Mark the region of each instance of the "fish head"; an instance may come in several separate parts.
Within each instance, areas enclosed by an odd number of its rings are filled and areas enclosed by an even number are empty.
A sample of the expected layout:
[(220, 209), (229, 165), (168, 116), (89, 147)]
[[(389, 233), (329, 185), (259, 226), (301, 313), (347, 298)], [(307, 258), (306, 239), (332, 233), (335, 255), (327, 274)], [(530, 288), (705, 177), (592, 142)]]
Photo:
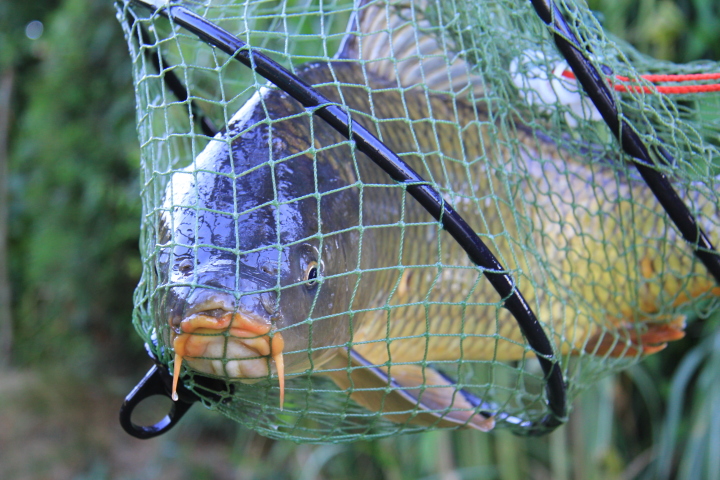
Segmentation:
[[(157, 325), (167, 333), (166, 341), (173, 346), (176, 356), (194, 371), (248, 383), (277, 374), (306, 371), (334, 355), (333, 349), (351, 339), (347, 317), (354, 281), (348, 273), (354, 270), (358, 255), (356, 233), (349, 227), (357, 221), (357, 199), (350, 191), (337, 188), (337, 175), (316, 155), (295, 155), (287, 160), (283, 152), (267, 152), (259, 156), (257, 144), (241, 138), (231, 142), (213, 141), (190, 166), (173, 174), (167, 186), (159, 220), (157, 270), (158, 278)], [(268, 165), (268, 156), (281, 159)]]

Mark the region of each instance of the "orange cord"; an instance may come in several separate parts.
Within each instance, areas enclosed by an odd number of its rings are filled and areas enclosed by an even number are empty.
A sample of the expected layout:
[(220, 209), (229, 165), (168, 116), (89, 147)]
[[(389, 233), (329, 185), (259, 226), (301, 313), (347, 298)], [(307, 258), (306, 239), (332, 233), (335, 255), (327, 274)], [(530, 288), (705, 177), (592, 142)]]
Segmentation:
[[(612, 86), (617, 92), (651, 93), (676, 94), (688, 94), (697, 93), (716, 92), (720, 91), (720, 84), (711, 84), (680, 86), (646, 86), (617, 84), (613, 83)], [(720, 73), (707, 73), (703, 74), (652, 75), (642, 75), (641, 78), (650, 82), (684, 82), (720, 79)], [(575, 74), (569, 70), (565, 70), (562, 74), (563, 78), (576, 79)], [(637, 80), (618, 75), (614, 77), (621, 82), (633, 82)]]

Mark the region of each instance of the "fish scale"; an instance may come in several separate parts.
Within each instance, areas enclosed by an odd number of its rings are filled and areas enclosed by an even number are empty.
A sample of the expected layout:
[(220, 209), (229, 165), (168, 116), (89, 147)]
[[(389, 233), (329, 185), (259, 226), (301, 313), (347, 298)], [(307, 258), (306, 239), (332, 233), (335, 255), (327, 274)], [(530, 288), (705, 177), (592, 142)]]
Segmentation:
[[(506, 151), (491, 156), (482, 146), (493, 144), (487, 134), (492, 126), (480, 108), (457, 97), (428, 94), (421, 87), (404, 90), (402, 102), (395, 92), (386, 92), (381, 80), (368, 78), (374, 90), (369, 96), (364, 85), (350, 86), (361, 73), (358, 64), (338, 63), (329, 68), (316, 66), (301, 74), (309, 83), (324, 84), (336, 78), (343, 83), (342, 98), (352, 110), (375, 112), (378, 137), (427, 179), (434, 179), (443, 192), (461, 191), (463, 195), (446, 195), (455, 208), (485, 237), (510, 271), (520, 276), (520, 289), (551, 332), (565, 332), (556, 341), (563, 352), (581, 349), (589, 337), (608, 329), (623, 328), (642, 314), (671, 310), (667, 302), (675, 293), (659, 291), (659, 286), (639, 279), (639, 261), (646, 257), (678, 265), (682, 275), (696, 274), (678, 290), (697, 293), (711, 288), (711, 283), (684, 244), (669, 244), (667, 231), (672, 229), (648, 189), (605, 166), (593, 166), (573, 158), (551, 143), (543, 143), (521, 128), (517, 133), (527, 157), (513, 163)], [(460, 246), (445, 233), (429, 244), (426, 239), (437, 237), (438, 225), (410, 198), (404, 204), (404, 224), (422, 224), (363, 229), (363, 250), (361, 266), (362, 271), (392, 266), (443, 265), (442, 269), (405, 267), (363, 276), (354, 303), (360, 309), (416, 304), (357, 315), (354, 342), (377, 342), (355, 346), (357, 350), (374, 363), (457, 360), (461, 341), (465, 359), (510, 360), (520, 359), (528, 348), (510, 313), (498, 307), (498, 295), (472, 266)], [(365, 188), (363, 226), (392, 225), (398, 222), (399, 188)], [(519, 190), (524, 194), (511, 199), (501, 174), (510, 168), (526, 169)], [(389, 183), (367, 158), (360, 158), (358, 164), (364, 185)], [(406, 122), (403, 104), (411, 118), (440, 118), (448, 121)], [(465, 199), (491, 194), (490, 206)], [(334, 86), (319, 89), (330, 98), (338, 96)], [(544, 272), (548, 280), (537, 279), (541, 263), (549, 266)], [(388, 301), (377, 303), (377, 292), (388, 292)], [(527, 223), (523, 233), (529, 241), (524, 242), (517, 223)], [(404, 281), (402, 270), (409, 278), (400, 295), (398, 285)], [(543, 262), (536, 262), (525, 250), (533, 251)], [(402, 258), (398, 250), (404, 227)], [(533, 162), (523, 168), (521, 160)]]

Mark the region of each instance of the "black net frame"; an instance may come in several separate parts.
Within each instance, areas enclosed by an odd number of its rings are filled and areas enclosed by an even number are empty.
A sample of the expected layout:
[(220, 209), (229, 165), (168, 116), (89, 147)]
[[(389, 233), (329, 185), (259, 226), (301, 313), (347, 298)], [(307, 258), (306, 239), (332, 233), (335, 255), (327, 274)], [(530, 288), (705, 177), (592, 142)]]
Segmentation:
[[(245, 43), (181, 6), (167, 6), (156, 11), (244, 64), (289, 94), (346, 137), (353, 139), (364, 152), (396, 181), (405, 183), (408, 190), (453, 236), (488, 278), (516, 319), (520, 328), (537, 355), (545, 375), (548, 406), (552, 413), (539, 422), (519, 425), (529, 434), (542, 434), (551, 431), (566, 420), (567, 402), (562, 374), (551, 346), (536, 317), (509, 275), (463, 219), (443, 200), (442, 196), (429, 185), (388, 148), (359, 124), (353, 121), (345, 111), (319, 94), (311, 87), (265, 56), (247, 48)], [(562, 15), (552, 2), (532, 1), (539, 15), (548, 25), (558, 46), (612, 131), (616, 134), (626, 152), (636, 159), (634, 164), (699, 258), (716, 280), (720, 281), (720, 258), (696, 220), (674, 190), (667, 177), (655, 168), (647, 149), (627, 120), (618, 121), (618, 113), (601, 75), (583, 53)], [(184, 393), (184, 407), (179, 407), (155, 427), (138, 427), (128, 421), (132, 409), (143, 397), (143, 388), (156, 394), (164, 390), (156, 387), (160, 382), (167, 387), (168, 372), (160, 363), (129, 397), (121, 414), (123, 425), (131, 434), (145, 438), (159, 434), (172, 427), (197, 397)], [(179, 81), (173, 89), (182, 100), (183, 86)], [(213, 125), (202, 123), (206, 134), (214, 131)], [(669, 153), (663, 152), (664, 159), (671, 165), (674, 161)], [(173, 76), (165, 74), (165, 81), (172, 82)]]

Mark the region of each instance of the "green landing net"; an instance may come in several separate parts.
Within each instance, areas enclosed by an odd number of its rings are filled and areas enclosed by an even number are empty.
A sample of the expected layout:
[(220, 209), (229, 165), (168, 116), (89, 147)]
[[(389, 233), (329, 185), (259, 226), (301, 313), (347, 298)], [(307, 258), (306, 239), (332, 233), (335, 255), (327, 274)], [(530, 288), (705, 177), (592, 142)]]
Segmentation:
[[(635, 363), (682, 330), (684, 322), (718, 309), (715, 283), (657, 203), (584, 93), (572, 78), (547, 29), (529, 3), (512, 0), (431, 0), (413, 3), (378, 0), (362, 5), (379, 19), (354, 27), (361, 55), (345, 62), (360, 65), (358, 77), (333, 76), (323, 83), (324, 92), (362, 92), (355, 104), (351, 93), (335, 99), (390, 146), (458, 210), (507, 269), (542, 324), (561, 365), (570, 400), (599, 379)], [(295, 147), (254, 169), (269, 172), (294, 158), (309, 157), (317, 173), (336, 150), (336, 167), (357, 177), (343, 188), (360, 199), (346, 214), (362, 218), (345, 236), (318, 228), (311, 239), (323, 249), (338, 239), (352, 238), (357, 259), (349, 268), (319, 272), (317, 297), (341, 284), (346, 286), (332, 312), (314, 299), (300, 325), (310, 333), (303, 346), (285, 352), (311, 360), (305, 367), (285, 371), (285, 405), (281, 411), (276, 370), (252, 383), (230, 379), (231, 389), (210, 394), (197, 388), (205, 406), (269, 437), (314, 443), (348, 441), (464, 425), (444, 422), (449, 412), (466, 408), (452, 398), (468, 395), (483, 401), (473, 409), (495, 415), (495, 426), (523, 433), (522, 422), (537, 422), (548, 414), (544, 377), (536, 358), (494, 289), (448, 234), (407, 195), (348, 141), (321, 133), (321, 121), (296, 106), (287, 113), (309, 129), (297, 144), (286, 137), (285, 120), (269, 116), (259, 123), (271, 132), (258, 149), (277, 144)], [(181, 285), (187, 293), (209, 288), (197, 273), (177, 282), (178, 264), (163, 263), (162, 256), (182, 248), (194, 254), (214, 246), (208, 237), (191, 245), (173, 229), (161, 231), (160, 218), (185, 208), (196, 218), (215, 213), (214, 207), (166, 195), (174, 174), (194, 179), (213, 170), (194, 161), (209, 144), (226, 144), (251, 136), (258, 124), (213, 141), (200, 128), (199, 111), (222, 129), (250, 98), (269, 85), (262, 77), (160, 16), (127, 2), (118, 7), (133, 63), (141, 157), (143, 275), (135, 296), (134, 326), (156, 356), (172, 369), (174, 355), (167, 293)], [(718, 73), (720, 64), (707, 61), (681, 65), (650, 59), (607, 33), (583, 1), (557, 2), (593, 64), (603, 72), (612, 89), (621, 116), (636, 130), (715, 245), (720, 244), (720, 93), (665, 94), (642, 75)], [(359, 6), (350, 0), (192, 1), (183, 4), (301, 76), (305, 65), (330, 63), (346, 36), (348, 21)], [(311, 184), (297, 199), (278, 198), (277, 180), (273, 199), (226, 215), (242, 224), (243, 215), (292, 208), (308, 211), (302, 202), (313, 199), (315, 222), (335, 194)], [(349, 346), (394, 379), (390, 382), (363, 383), (357, 374), (373, 370), (347, 360)], [(287, 253), (299, 243), (283, 242), (282, 236), (252, 249), (221, 247), (237, 258), (268, 250)], [(441, 397), (430, 416), (420, 406), (394, 401), (399, 391)], [(234, 361), (226, 332), (219, 332), (220, 352), (206, 350), (200, 360), (227, 365)], [(227, 375), (199, 371), (186, 361), (182, 381), (193, 390), (200, 375), (227, 379)], [(189, 100), (177, 99), (162, 80), (172, 71), (188, 89)], [(330, 327), (349, 334), (328, 345), (313, 341)], [(279, 278), (270, 291), (279, 301), (296, 287)], [(240, 185), (247, 172), (221, 173)], [(288, 346), (296, 329), (277, 328)], [(161, 55), (165, 63), (159, 73), (150, 60)], [(406, 378), (415, 366), (422, 373), (414, 383)], [(230, 290), (234, 298), (259, 292)], [(438, 371), (455, 383), (438, 383)], [(394, 218), (381, 225), (367, 218)], [(710, 84), (718, 80), (694, 80), (691, 85)], [(677, 161), (668, 165), (664, 151)]]

